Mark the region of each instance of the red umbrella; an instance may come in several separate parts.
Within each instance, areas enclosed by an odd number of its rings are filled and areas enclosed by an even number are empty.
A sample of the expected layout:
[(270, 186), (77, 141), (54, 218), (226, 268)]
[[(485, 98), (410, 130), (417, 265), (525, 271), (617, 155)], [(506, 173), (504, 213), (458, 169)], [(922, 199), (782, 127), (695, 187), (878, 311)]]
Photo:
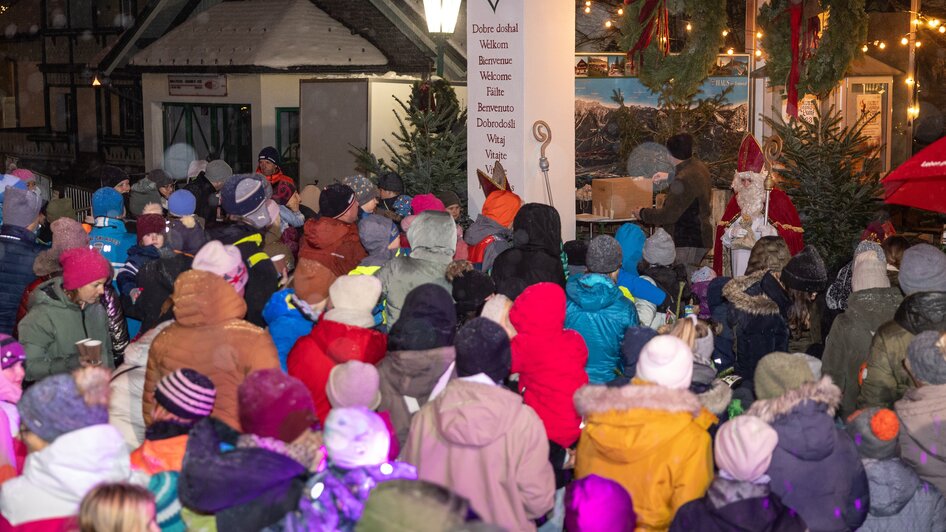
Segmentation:
[(885, 203), (901, 205), (937, 212), (946, 213), (946, 137), (928, 146), (901, 165), (881, 181), (886, 191)]

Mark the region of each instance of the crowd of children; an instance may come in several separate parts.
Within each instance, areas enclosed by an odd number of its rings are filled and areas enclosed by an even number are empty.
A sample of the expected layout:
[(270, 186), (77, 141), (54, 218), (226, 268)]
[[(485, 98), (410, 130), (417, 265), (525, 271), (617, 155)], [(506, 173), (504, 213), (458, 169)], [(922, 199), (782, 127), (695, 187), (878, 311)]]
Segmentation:
[(465, 227), (458, 194), (449, 190), (409, 197), (399, 175), (350, 176), (326, 187), (301, 190), (282, 172), (275, 149), (261, 151), (257, 174), (234, 174), (222, 160), (197, 164), (184, 184), (157, 170), (133, 185), (117, 168), (104, 173), (87, 228), (69, 215), (50, 221), (50, 206), (26, 186), (5, 188), (0, 249), (0, 453), (0, 530), (165, 531), (198, 530), (404, 530), (735, 531), (946, 530), (946, 445), (940, 425), (946, 413), (946, 256), (940, 249), (895, 237), (853, 245), (851, 262), (834, 276), (811, 245), (792, 256), (781, 237), (764, 236), (753, 246), (744, 276), (724, 278), (685, 259), (705, 242), (687, 242), (682, 255), (669, 232), (626, 223), (614, 235), (562, 243), (559, 213), (547, 205), (525, 204), (510, 190), (492, 190), (475, 221)]

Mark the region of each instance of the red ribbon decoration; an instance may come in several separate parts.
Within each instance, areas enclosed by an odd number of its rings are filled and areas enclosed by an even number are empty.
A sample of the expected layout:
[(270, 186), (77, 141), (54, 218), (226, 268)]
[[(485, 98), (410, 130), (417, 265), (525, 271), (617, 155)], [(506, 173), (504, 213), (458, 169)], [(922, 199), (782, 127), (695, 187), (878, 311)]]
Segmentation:
[(669, 16), (665, 4), (665, 0), (624, 0), (625, 5), (630, 5), (638, 1), (642, 1), (643, 5), (638, 13), (638, 23), (644, 26), (638, 39), (627, 53), (627, 58), (633, 61), (633, 56), (637, 53), (642, 55), (644, 50), (649, 46), (655, 37), (664, 39), (658, 43), (664, 54), (669, 53)]
[(803, 13), (803, 6), (801, 0), (791, 0), (788, 8), (790, 16), (791, 40), (791, 67), (787, 83), (787, 99), (786, 110), (789, 115), (796, 118), (798, 117), (798, 84), (800, 77), (800, 73), (801, 63), (799, 55), (800, 50), (801, 24)]

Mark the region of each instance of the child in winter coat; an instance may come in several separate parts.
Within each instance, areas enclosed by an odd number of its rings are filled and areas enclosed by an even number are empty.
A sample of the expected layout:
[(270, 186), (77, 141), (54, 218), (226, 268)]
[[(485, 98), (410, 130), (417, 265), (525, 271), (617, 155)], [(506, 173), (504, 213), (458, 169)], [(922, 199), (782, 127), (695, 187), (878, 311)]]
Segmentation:
[(578, 445), (575, 474), (578, 479), (594, 474), (616, 480), (631, 493), (639, 529), (667, 529), (678, 509), (686, 503), (703, 496), (713, 477), (713, 461), (711, 439), (707, 430), (717, 419), (703, 407), (696, 396), (688, 391), (693, 369), (693, 354), (683, 341), (673, 336), (661, 335), (650, 341), (641, 352), (633, 384), (617, 388), (589, 385), (575, 393), (575, 406), (586, 422)]
[(691, 296), (689, 278), (686, 273), (686, 267), (682, 264), (674, 264), (676, 257), (676, 249), (670, 235), (662, 228), (658, 228), (645, 242), (642, 255), (643, 261), (639, 266), (640, 274), (654, 280), (657, 286), (668, 296), (667, 309), (676, 316), (682, 317), (687, 303)]
[(388, 352), (378, 366), (380, 380), (381, 402), (378, 410), (389, 412), (398, 442), (406, 442), (411, 424), (412, 417), (441, 391), (454, 374), (455, 358), (454, 340), (457, 329), (457, 320), (450, 294), (439, 285), (425, 284), (414, 289), (406, 298), (401, 316), (391, 329), (387, 344)]
[(512, 373), (519, 373), (518, 388), (525, 404), (533, 408), (545, 426), (551, 451), (550, 458), (557, 477), (557, 487), (564, 487), (567, 482), (564, 466), (569, 460), (568, 450), (574, 447), (581, 433), (581, 418), (575, 410), (572, 398), (576, 390), (588, 383), (585, 367), (589, 353), (582, 338), (576, 331), (564, 329), (566, 300), (564, 291), (555, 283), (540, 283), (529, 287), (516, 299), (510, 312), (510, 319), (518, 334), (512, 341)]
[(626, 489), (615, 481), (595, 475), (590, 475), (582, 479), (574, 481), (567, 488), (565, 498), (566, 513), (565, 518), (565, 529), (571, 532), (594, 532), (598, 531), (633, 532), (637, 521), (631, 498)]
[(175, 322), (162, 331), (150, 347), (142, 405), (142, 411), (146, 424), (150, 424), (155, 407), (154, 395), (159, 380), (178, 369), (191, 368), (208, 377), (215, 385), (217, 392), (213, 416), (234, 428), (239, 427), (237, 389), (249, 374), (258, 369), (278, 368), (279, 364), (274, 343), (265, 331), (241, 319), (246, 314), (247, 304), (238, 294), (233, 285), (220, 275), (195, 269), (181, 274), (176, 281), (172, 299)]
[(488, 274), (474, 269), (472, 264), (468, 261), (455, 261), (448, 269), (447, 276), (452, 286), (452, 295), (455, 302), (457, 318), (457, 324), (461, 326), (470, 320), (480, 315), (488, 300), (497, 293), (496, 285)]
[(167, 227), (165, 219), (161, 216), (156, 214), (146, 214), (138, 217), (136, 225), (138, 241), (136, 245), (129, 248), (126, 263), (117, 271), (116, 282), (121, 296), (131, 298), (133, 304), (141, 290), (136, 291), (137, 286), (137, 274), (145, 264), (157, 260), (162, 256), (161, 251), (164, 246)]
[(647, 326), (657, 326), (663, 322), (655, 322), (655, 318), (669, 307), (669, 301), (666, 293), (655, 285), (654, 280), (647, 277), (641, 277), (638, 270), (638, 266), (641, 261), (646, 238), (645, 234), (639, 225), (631, 223), (626, 223), (619, 228), (615, 235), (615, 239), (620, 243), (623, 256), (622, 265), (618, 275), (617, 284), (631, 296), (636, 306), (641, 323)]
[(151, 531), (158, 526), (155, 496), (145, 487), (125, 482), (120, 483), (103, 483), (93, 488), (82, 500), (78, 518), (80, 530), (94, 530), (98, 531), (117, 530), (146, 530)]
[(299, 380), (287, 375), (277, 368), (254, 371), (240, 384), (238, 393), (240, 434), (212, 417), (202, 420), (190, 431), (178, 486), (180, 501), (187, 508), (203, 514), (213, 514), (217, 530), (260, 530), (277, 523), (298, 507), (307, 479), (323, 463), (322, 434), (312, 429), (317, 420), (310, 393)]
[(901, 399), (895, 403), (895, 410), (902, 424), (899, 439), (902, 460), (915, 470), (923, 481), (946, 493), (946, 452), (943, 448), (941, 421), (946, 417), (946, 333), (938, 331), (928, 331), (920, 334), (910, 343), (908, 354), (909, 371), (918, 386), (907, 391)]
[(160, 324), (141, 336), (127, 348), (124, 362), (114, 370), (110, 382), (109, 422), (120, 431), (130, 449), (137, 449), (144, 441), (146, 429), (142, 411), (142, 404), (149, 350), (152, 343), (159, 333), (171, 324), (170, 320)]
[(417, 216), (406, 233), (411, 246), (410, 256), (396, 257), (382, 267), (376, 276), (381, 280), (386, 301), (385, 314), (385, 323), (392, 324), (396, 322), (408, 293), (418, 286), (429, 283), (438, 284), (449, 291), (450, 286), (445, 276), (448, 265), (452, 262), (456, 244), (456, 225), (451, 216), (445, 212), (427, 211)]
[(695, 297), (699, 305), (698, 318), (702, 320), (710, 320), (711, 314), (708, 296), (709, 286), (712, 280), (716, 278), (716, 273), (712, 268), (707, 266), (696, 270), (691, 277), (690, 282), (692, 296)]
[(21, 436), (31, 453), (21, 476), (7, 481), (0, 492), (0, 529), (32, 525), (42, 530), (65, 529), (71, 518), (78, 513), (80, 501), (96, 484), (131, 480), (133, 476), (127, 448), (119, 432), (108, 423), (108, 372), (102, 368), (86, 367), (71, 373), (62, 373), (45, 379), (29, 388), (18, 403), (22, 426)]
[(197, 422), (210, 415), (213, 410), (216, 397), (216, 388), (209, 378), (192, 369), (185, 368), (177, 370), (161, 379), (155, 391), (155, 406), (151, 423), (147, 428), (144, 443), (131, 454), (132, 467), (151, 475), (165, 471), (180, 471), (190, 431)]
[[(26, 378), (35, 381), (54, 374), (67, 372), (82, 366), (98, 364), (111, 369), (114, 365), (106, 311), (101, 302), (104, 287), (111, 277), (112, 269), (107, 260), (97, 251), (87, 248), (75, 248), (63, 252), (59, 259), (63, 269), (63, 277), (55, 277), (37, 287), (31, 297), (30, 310), (19, 326), (19, 338), (27, 353)], [(100, 354), (98, 358), (80, 357), (76, 343), (86, 338), (100, 342)]]
[(325, 303), (314, 307), (298, 297), (293, 288), (286, 288), (274, 293), (263, 310), (263, 317), (268, 326), (267, 330), (274, 341), (282, 370), (287, 371), (287, 360), (291, 350), (299, 338), (309, 334), (320, 316)]
[(772, 426), (778, 434), (778, 443), (767, 471), (772, 491), (801, 516), (811, 530), (824, 531), (855, 530), (866, 520), (870, 497), (868, 482), (854, 443), (845, 431), (835, 425), (834, 416), (841, 397), (840, 391), (827, 376), (817, 380), (806, 357), (774, 352), (759, 361), (754, 381), (757, 399), (746, 414), (758, 417)]
[(331, 405), (332, 409), (363, 408), (373, 411), (381, 418), (390, 435), (390, 442), (388, 456), (389, 460), (395, 460), (399, 454), (400, 447), (388, 412), (377, 412), (381, 402), (380, 379), (377, 368), (373, 365), (353, 360), (334, 366), (329, 374), (329, 378), (326, 387), (326, 395)]
[(24, 349), (15, 339), (7, 335), (0, 334), (0, 389), (0, 483), (21, 473), (26, 456), (27, 450), (19, 436), (20, 428), (20, 417), (16, 406), (22, 395), (22, 384), (25, 374), (24, 364), (26, 356)]
[(499, 384), (508, 377), (511, 364), (509, 338), (500, 326), (484, 318), (477, 318), (467, 323), (456, 335), (457, 379), (450, 382), (437, 398), (427, 403), (413, 419), (410, 434), (402, 455), (403, 460), (416, 466), (419, 478), (440, 484), (469, 499), (473, 509), (484, 521), (512, 530), (535, 530), (534, 520), (546, 514), (553, 506), (555, 489), (553, 472), (548, 460), (548, 441), (539, 416), (517, 396)]
[(380, 297), (381, 285), (377, 278), (372, 276), (342, 276), (335, 280), (329, 290), (330, 308), (324, 314), (308, 335), (301, 337), (290, 352), (287, 363), (288, 373), (305, 384), (312, 396), (319, 419), (324, 420), (331, 407), (325, 391), (331, 369), (339, 364), (352, 360), (375, 364), (383, 358), (387, 345), (386, 335), (374, 329), (374, 319), (371, 312)]
[(624, 295), (615, 283), (623, 258), (621, 247), (615, 239), (606, 235), (601, 235), (591, 240), (586, 257), (588, 273), (569, 279), (566, 288), (568, 298), (565, 327), (577, 331), (584, 339), (589, 355), (586, 370), (590, 383), (602, 384), (613, 380), (620, 375), (621, 364), (620, 347), (626, 329), (639, 323), (634, 305)]
[(752, 416), (744, 415), (722, 424), (717, 434), (714, 453), (719, 472), (704, 497), (686, 504), (678, 510), (670, 527), (671, 532), (726, 532), (734, 530), (748, 530), (774, 532), (790, 532), (806, 530), (805, 522), (770, 490), (769, 479), (765, 474), (772, 460), (772, 454), (779, 441), (777, 432), (762, 420)]
[(465, 232), (464, 238), (469, 247), (469, 259), (479, 270), (488, 272), (492, 267), (494, 261), (501, 253), (512, 246), (513, 235), (511, 229), (515, 218), (522, 204), (521, 198), (513, 192), (505, 190), (495, 190), (488, 195), (479, 214), (474, 222)]
[(396, 224), (388, 218), (377, 214), (367, 214), (358, 223), (358, 232), (361, 242), (368, 254), (350, 274), (373, 275), (398, 254), (400, 233)]
[(859, 530), (867, 532), (895, 530), (946, 530), (946, 502), (938, 489), (921, 481), (916, 472), (899, 458), (898, 438), (901, 427), (896, 414), (889, 409), (871, 408), (855, 412), (848, 420), (846, 429), (856, 443), (870, 486), (870, 513)]
[(388, 447), (388, 432), (379, 416), (366, 408), (337, 408), (330, 411), (324, 430), (324, 439), (328, 465), (309, 480), (298, 510), (288, 515), (283, 522), (288, 530), (333, 530), (349, 532), (354, 530), (372, 490), (380, 483), (398, 479), (417, 479), (416, 469), (408, 463), (389, 461), (386, 451)]
[(169, 248), (191, 255), (196, 254), (208, 240), (201, 221), (195, 216), (196, 198), (189, 190), (181, 189), (172, 193), (168, 199), (168, 211), (171, 218), (168, 224), (167, 239)]

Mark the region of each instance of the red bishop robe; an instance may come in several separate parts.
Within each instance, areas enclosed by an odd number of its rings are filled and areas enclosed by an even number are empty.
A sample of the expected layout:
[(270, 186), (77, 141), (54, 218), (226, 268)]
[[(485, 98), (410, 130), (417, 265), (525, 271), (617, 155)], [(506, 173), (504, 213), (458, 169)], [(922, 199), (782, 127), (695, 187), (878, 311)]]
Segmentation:
[[(771, 191), (769, 211), (769, 223), (775, 227), (778, 233), (786, 242), (792, 257), (804, 248), (804, 231), (797, 210), (788, 195), (780, 189), (776, 188)], [(741, 215), (741, 210), (736, 200), (736, 195), (733, 195), (728, 204), (722, 219), (717, 225), (714, 247), (713, 268), (718, 276), (723, 276), (723, 256), (724, 248), (721, 241), (723, 234), (730, 224)]]

